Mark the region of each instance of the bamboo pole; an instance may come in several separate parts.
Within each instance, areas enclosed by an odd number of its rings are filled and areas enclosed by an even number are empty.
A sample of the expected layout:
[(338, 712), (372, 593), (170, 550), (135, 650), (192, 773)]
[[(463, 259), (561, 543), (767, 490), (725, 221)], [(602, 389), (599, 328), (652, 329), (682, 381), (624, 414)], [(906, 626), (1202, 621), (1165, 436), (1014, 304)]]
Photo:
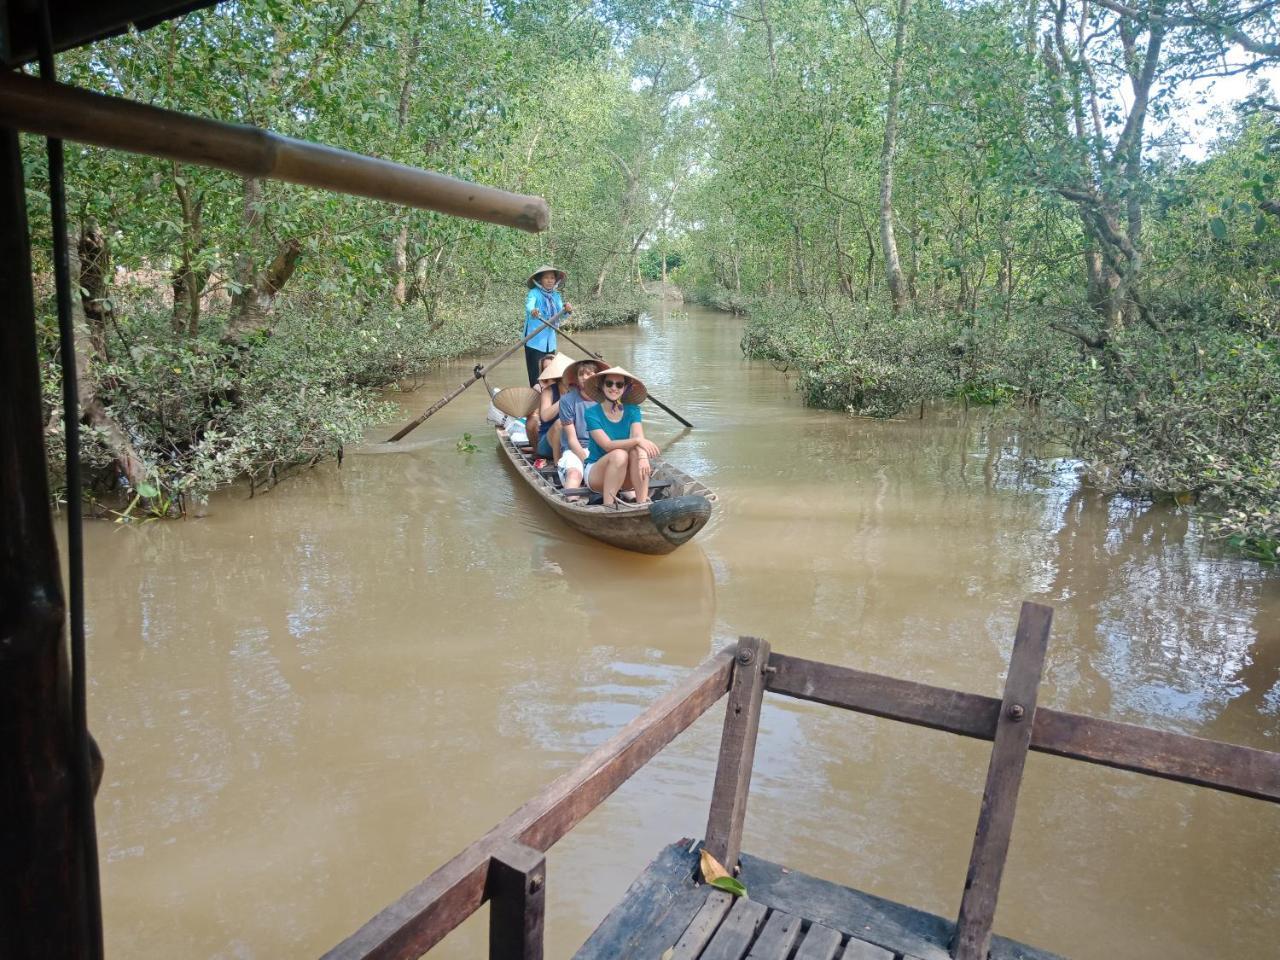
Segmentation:
[[(652, 402), (686, 427), (692, 429), (693, 425), (682, 416), (656, 398), (653, 394), (649, 393), (647, 397), (648, 401)], [(589, 358), (605, 362), (601, 354), (592, 351), (574, 339), (563, 330), (558, 330), (558, 334), (587, 354)]]
[(214, 121), (45, 81), (17, 72), (0, 72), (0, 125), (47, 136), (227, 170), (248, 177), (268, 178), (416, 207), (535, 232), (547, 229), (550, 209), (542, 198), (517, 194), (396, 163), (287, 137), (257, 128)]
[(522, 340), (486, 366), (477, 365), (473, 376), (461, 384), (430, 407), (420, 416), (389, 438), (386, 442), (397, 442), (420, 425), (471, 386), (483, 378), (493, 368), (508, 358), (544, 329), (554, 323), (565, 311), (561, 310), (543, 322)]

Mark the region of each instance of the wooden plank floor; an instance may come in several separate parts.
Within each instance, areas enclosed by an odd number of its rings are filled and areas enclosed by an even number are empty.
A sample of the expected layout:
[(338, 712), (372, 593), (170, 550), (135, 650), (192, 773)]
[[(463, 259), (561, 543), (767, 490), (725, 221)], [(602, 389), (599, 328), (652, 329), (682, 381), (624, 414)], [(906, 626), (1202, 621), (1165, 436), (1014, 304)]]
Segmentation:
[[(747, 887), (750, 899), (739, 899), (695, 881), (700, 843), (682, 842), (666, 847), (636, 881), (575, 956), (575, 960), (659, 960), (671, 948), (670, 960), (948, 960), (948, 945), (955, 927), (952, 921), (742, 854), (740, 878)], [(1058, 956), (999, 937), (993, 937), (989, 960), (1061, 960)]]

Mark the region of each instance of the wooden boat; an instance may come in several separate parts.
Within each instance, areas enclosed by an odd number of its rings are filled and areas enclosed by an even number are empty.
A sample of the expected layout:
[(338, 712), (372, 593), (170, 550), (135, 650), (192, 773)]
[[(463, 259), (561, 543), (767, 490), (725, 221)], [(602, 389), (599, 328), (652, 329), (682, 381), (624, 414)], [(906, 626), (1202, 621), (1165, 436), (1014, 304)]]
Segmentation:
[(499, 445), (515, 470), (533, 489), (542, 500), (568, 524), (586, 535), (623, 549), (658, 555), (666, 554), (693, 538), (710, 519), (717, 496), (706, 486), (664, 460), (654, 470), (651, 483), (652, 503), (642, 505), (621, 503), (619, 509), (607, 508), (597, 502), (569, 502), (552, 465), (540, 471), (534, 467), (531, 456), (511, 439), (503, 427), (495, 427)]

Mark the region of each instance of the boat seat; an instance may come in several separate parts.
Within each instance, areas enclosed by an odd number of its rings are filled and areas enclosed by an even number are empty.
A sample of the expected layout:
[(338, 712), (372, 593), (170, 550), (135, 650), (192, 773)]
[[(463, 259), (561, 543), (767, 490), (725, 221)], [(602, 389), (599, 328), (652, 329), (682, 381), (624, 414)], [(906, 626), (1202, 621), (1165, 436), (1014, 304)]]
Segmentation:
[[(590, 496), (588, 505), (595, 505), (602, 502), (602, 495), (586, 487), (578, 487), (574, 488), (561, 488), (560, 491), (566, 498), (572, 496)], [(671, 481), (658, 481), (650, 483), (650, 491), (651, 499), (660, 499), (671, 485)]]

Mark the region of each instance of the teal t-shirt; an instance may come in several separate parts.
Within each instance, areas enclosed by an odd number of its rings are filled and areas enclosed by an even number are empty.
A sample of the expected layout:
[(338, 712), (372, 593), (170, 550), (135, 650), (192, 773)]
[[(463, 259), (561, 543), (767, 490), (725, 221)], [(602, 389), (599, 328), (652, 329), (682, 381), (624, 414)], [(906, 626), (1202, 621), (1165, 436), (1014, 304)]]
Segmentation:
[(631, 436), (631, 424), (643, 422), (640, 406), (633, 404), (624, 404), (622, 418), (616, 424), (606, 417), (603, 404), (598, 404), (585, 411), (585, 419), (589, 438), (588, 451), (588, 463), (594, 463), (605, 455), (605, 451), (596, 443), (594, 438), (590, 436), (592, 431), (600, 428), (612, 440), (625, 440)]

